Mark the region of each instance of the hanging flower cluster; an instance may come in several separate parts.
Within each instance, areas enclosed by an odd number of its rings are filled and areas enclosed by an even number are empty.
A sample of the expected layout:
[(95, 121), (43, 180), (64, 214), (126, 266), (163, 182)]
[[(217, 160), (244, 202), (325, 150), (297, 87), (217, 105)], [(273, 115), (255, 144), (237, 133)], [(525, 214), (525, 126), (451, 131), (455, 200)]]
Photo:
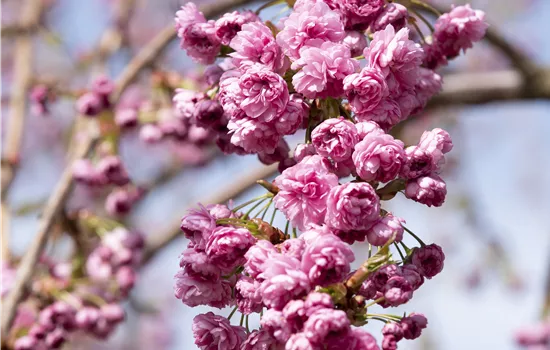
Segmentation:
[[(422, 314), (412, 313), (403, 316), (370, 313), (370, 308), (376, 305), (386, 309), (407, 303), (419, 287), (442, 271), (445, 255), (437, 244), (427, 244), (404, 226), (405, 220), (384, 209), (382, 204), (401, 192), (408, 198), (428, 206), (442, 206), (448, 190), (440, 174), (446, 155), (453, 147), (449, 133), (439, 128), (424, 132), (418, 143), (407, 147), (390, 133), (392, 127), (422, 110), (443, 85), (435, 70), (482, 38), (487, 27), (483, 13), (461, 5), (442, 15), (422, 2), (298, 0), (277, 26), (248, 11), (226, 14), (216, 21), (207, 21), (191, 2), (176, 13), (176, 26), (183, 50), (198, 63), (213, 64), (205, 70), (211, 86), (203, 93), (179, 89), (173, 99), (176, 107), (189, 123), (215, 132), (218, 146), (225, 153), (256, 154), (264, 164), (279, 163), (280, 175), (271, 183), (260, 181), (268, 193), (234, 208), (223, 205), (202, 206), (184, 217), (180, 226), (190, 242), (180, 258), (180, 270), (175, 277), (175, 296), (189, 306), (235, 307), (228, 318), (209, 313), (198, 315), (192, 324), (196, 344), (202, 349), (380, 349), (373, 336), (359, 327), (375, 319), (384, 322), (382, 350), (395, 349), (400, 339), (417, 339), (428, 322)], [(350, 264), (357, 259), (350, 245), (358, 241), (370, 244), (368, 259), (355, 270)], [(284, 137), (295, 133), (305, 128), (305, 143), (298, 145), (292, 155)], [(260, 330), (249, 330), (248, 316), (260, 312)], [(278, 211), (284, 214), (287, 223), (284, 230), (272, 226)], [(402, 241), (405, 230), (419, 242), (417, 247), (409, 247)], [(418, 19), (434, 30), (429, 38), (421, 34)], [(427, 10), (438, 16), (434, 26), (419, 12)], [(240, 326), (230, 325), (230, 320), (237, 310), (242, 314)]]
[[(54, 262), (43, 256), (37, 269), (44, 269), (40, 279), (34, 281), (30, 290), (30, 301), (19, 306), (18, 315), (11, 330), (19, 335), (14, 344), (15, 350), (61, 349), (71, 334), (85, 334), (100, 339), (106, 339), (125, 318), (125, 313), (120, 303), (125, 300), (136, 281), (136, 269), (140, 264), (144, 240), (141, 234), (118, 226), (109, 231), (103, 231), (101, 242), (90, 254), (84, 265), (80, 260), (69, 262)], [(15, 277), (8, 266), (3, 266), (2, 294), (9, 292)], [(96, 225), (94, 219), (88, 218), (88, 223)], [(101, 227), (109, 226), (102, 222)]]

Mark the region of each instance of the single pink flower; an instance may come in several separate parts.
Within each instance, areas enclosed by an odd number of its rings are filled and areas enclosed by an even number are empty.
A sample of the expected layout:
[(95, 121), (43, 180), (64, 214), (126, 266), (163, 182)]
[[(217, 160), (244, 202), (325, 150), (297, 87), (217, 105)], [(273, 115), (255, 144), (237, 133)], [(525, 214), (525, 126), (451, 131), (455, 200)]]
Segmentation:
[(233, 350), (239, 350), (241, 345), (246, 338), (246, 331), (244, 327), (232, 326), (225, 317), (216, 315), (211, 312), (207, 312), (209, 313), (197, 315), (193, 320), (193, 325), (192, 327), (196, 345), (202, 350), (217, 350), (222, 349)]
[(329, 157), (338, 162), (347, 160), (351, 157), (355, 144), (359, 141), (356, 128), (355, 128), (354, 124), (342, 117), (325, 120), (315, 128), (311, 134), (312, 143), (315, 147), (318, 154), (325, 157)]
[(319, 98), (332, 97), (337, 98), (343, 95), (343, 81), (346, 76), (356, 72), (359, 67), (358, 61), (351, 57), (351, 53), (348, 46), (331, 42), (325, 42), (319, 47), (305, 47), (300, 52), (300, 58), (292, 64), (292, 69), (299, 70), (293, 77), (292, 81), (293, 85), (297, 92), (301, 93), (308, 98)]
[(327, 210), (325, 222), (330, 227), (334, 229), (346, 231), (357, 230), (365, 230), (372, 226), (378, 219), (380, 215), (380, 205), (379, 198), (374, 189), (370, 184), (363, 182), (358, 183), (350, 182), (332, 188), (327, 199)]
[(338, 42), (344, 38), (344, 29), (339, 15), (328, 7), (324, 2), (311, 0), (308, 4), (299, 10), (293, 11), (283, 24), (283, 30), (277, 34), (277, 42), (283, 49), (286, 55), (295, 60), (300, 59), (300, 49), (303, 47), (319, 47), (325, 42), (329, 41), (334, 42)]
[(321, 224), (324, 219), (326, 211), (326, 202), (330, 189), (338, 184), (338, 177), (330, 172), (329, 165), (321, 156), (315, 155), (304, 158), (299, 164), (287, 169), (275, 179), (274, 183), (279, 189), (278, 193), (274, 198), (275, 207), (282, 211), (295, 227), (302, 230), (309, 224)]

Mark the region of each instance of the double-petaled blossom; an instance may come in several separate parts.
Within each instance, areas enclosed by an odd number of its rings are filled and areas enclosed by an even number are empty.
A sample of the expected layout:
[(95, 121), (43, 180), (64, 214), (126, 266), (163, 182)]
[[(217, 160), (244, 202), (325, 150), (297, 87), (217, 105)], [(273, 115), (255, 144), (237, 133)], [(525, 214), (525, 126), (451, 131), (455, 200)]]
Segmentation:
[(289, 93), (287, 84), (281, 76), (271, 71), (261, 64), (255, 64), (248, 67), (239, 78), (238, 83), (239, 90), (236, 97), (236, 101), (240, 109), (250, 118), (257, 119), (263, 122), (271, 122), (286, 109), (289, 99)]
[(434, 26), (435, 30), (433, 34), (434, 41), (433, 45), (437, 46), (439, 52), (448, 58), (452, 58), (458, 55), (460, 52), (472, 47), (474, 42), (480, 41), (485, 35), (488, 25), (485, 21), (485, 13), (480, 10), (474, 10), (468, 5), (454, 7), (449, 13), (445, 13), (438, 18)]
[(415, 248), (412, 257), (412, 262), (418, 269), (420, 274), (425, 277), (429, 279), (440, 273), (443, 269), (444, 264), (445, 256), (441, 247), (435, 244), (431, 244), (419, 248)]
[(373, 39), (368, 47), (364, 50), (364, 55), (370, 67), (376, 67), (380, 69), (386, 78), (390, 92), (395, 93), (405, 89), (410, 89), (414, 87), (418, 79), (420, 66), (424, 57), (424, 53), (421, 47), (416, 43), (409, 39), (409, 32), (408, 28), (403, 28), (396, 32), (392, 25), (388, 25), (386, 28), (375, 33)]
[(260, 287), (260, 292), (262, 296), (263, 303), (269, 308), (280, 310), (285, 306), (287, 302), (293, 299), (305, 296), (311, 288), (311, 284), (306, 273), (301, 268), (299, 259), (283, 254), (272, 255), (272, 259), (268, 264), (264, 264), (264, 269), (258, 277), (263, 280)]
[(346, 35), (342, 41), (342, 43), (346, 45), (350, 48), (351, 56), (354, 57), (360, 56), (368, 44), (367, 39), (365, 34), (360, 31), (350, 30), (352, 31), (346, 31)]
[(300, 162), (294, 166), (287, 169), (275, 179), (274, 183), (280, 190), (274, 198), (275, 205), (291, 222), (296, 227), (302, 230), (309, 224), (321, 224), (324, 219), (326, 211), (326, 202), (330, 189), (338, 184), (338, 177), (334, 174), (330, 172), (329, 164), (325, 159), (318, 155), (314, 155), (305, 158)]
[(242, 27), (245, 23), (254, 22), (258, 20), (258, 16), (253, 12), (248, 10), (241, 12), (235, 11), (228, 13), (226, 13), (215, 22), (216, 34), (220, 40), (223, 45), (228, 45), (235, 36), (241, 31)]
[(398, 3), (388, 3), (378, 15), (371, 25), (370, 28), (372, 32), (375, 32), (383, 30), (389, 25), (393, 26), (395, 30), (399, 30), (403, 28), (407, 25), (407, 21), (409, 17), (408, 11), (406, 7)]
[(196, 5), (192, 2), (188, 2), (177, 11), (175, 19), (176, 25), (177, 34), (181, 37), (186, 28), (191, 25), (195, 23), (202, 23), (206, 22), (206, 18), (204, 17), (203, 13), (199, 11)]
[(273, 122), (276, 131), (281, 135), (292, 135), (303, 126), (305, 120), (306, 122), (309, 114), (309, 105), (304, 100), (302, 96), (298, 94), (291, 94), (285, 109)]
[(257, 281), (247, 276), (241, 275), (235, 286), (235, 294), (239, 311), (244, 314), (250, 314), (255, 312), (259, 312), (263, 309), (262, 298), (260, 292), (259, 293), (260, 282)]
[(229, 46), (236, 51), (230, 54), (233, 64), (237, 67), (247, 66), (256, 63), (262, 64), (270, 70), (280, 72), (284, 72), (288, 67), (288, 63), (279, 44), (275, 40), (271, 31), (266, 25), (258, 21), (244, 24), (241, 29), (231, 41)]
[(363, 230), (367, 229), (375, 223), (380, 215), (380, 206), (379, 199), (373, 187), (367, 183), (353, 183), (349, 182), (332, 188), (327, 199), (327, 210), (325, 222), (330, 227), (337, 230), (349, 231), (354, 230)]
[(352, 110), (358, 118), (364, 118), (368, 117), (369, 113), (379, 105), (382, 99), (388, 95), (388, 89), (385, 78), (380, 70), (375, 67), (365, 67), (360, 72), (349, 75), (344, 79), (344, 90)]
[(407, 316), (402, 318), (400, 322), (401, 327), (403, 330), (403, 335), (405, 339), (414, 339), (418, 338), (421, 334), (423, 329), (427, 328), (428, 321), (426, 317), (422, 314), (416, 313), (412, 313)]
[(206, 252), (209, 259), (212, 263), (220, 267), (222, 271), (229, 272), (236, 266), (243, 264), (246, 260), (243, 256), (249, 248), (254, 244), (256, 240), (247, 229), (230, 227), (217, 227), (210, 235), (206, 244)]
[(283, 350), (285, 345), (280, 343), (272, 337), (270, 333), (263, 329), (260, 330), (255, 330), (250, 333), (245, 341), (241, 344), (241, 350)]
[(410, 146), (405, 149), (405, 161), (402, 168), (400, 173), (402, 177), (408, 179), (412, 179), (423, 176), (428, 175), (436, 169), (433, 155), (429, 152), (417, 146)]
[(383, 133), (369, 133), (363, 140), (356, 144), (352, 157), (356, 168), (357, 174), (364, 180), (369, 181), (373, 180), (383, 182), (387, 182), (392, 180), (398, 175), (405, 160), (404, 149), (404, 145), (402, 141), (394, 139), (391, 135)]
[(377, 246), (382, 246), (388, 242), (392, 237), (394, 242), (400, 242), (402, 239), (404, 230), (402, 226), (404, 220), (400, 218), (393, 216), (390, 212), (388, 214), (380, 218), (368, 229), (367, 234), (367, 239), (370, 244)]
[(325, 42), (318, 47), (305, 47), (300, 52), (300, 58), (292, 64), (292, 69), (299, 70), (292, 78), (292, 82), (295, 90), (308, 98), (321, 98), (332, 97), (337, 98), (343, 95), (343, 81), (345, 77), (357, 71), (359, 67), (359, 62), (351, 56), (350, 48), (344, 44), (329, 42)]
[(206, 99), (207, 96), (203, 93), (198, 92), (186, 89), (178, 88), (175, 92), (173, 99), (174, 106), (178, 113), (176, 117), (183, 119), (191, 119), (193, 116), (196, 107), (198, 103)]
[(343, 39), (345, 34), (342, 22), (338, 13), (331, 10), (325, 2), (313, 0), (307, 0), (303, 7), (296, 11), (292, 12), (288, 18), (283, 23), (283, 28), (277, 35), (277, 42), (283, 49), (285, 54), (293, 60), (299, 59), (301, 55), (300, 51), (302, 47), (320, 47), (325, 41), (338, 42)]
[(176, 298), (181, 299), (184, 304), (192, 307), (200, 305), (206, 305), (218, 308), (222, 308), (226, 306), (230, 303), (232, 294), (232, 285), (231, 281), (221, 278), (221, 276), (214, 278), (210, 275), (205, 275), (195, 272), (190, 269), (182, 269), (176, 273), (175, 277), (174, 294)]
[(231, 119), (228, 124), (228, 128), (231, 135), (231, 143), (236, 146), (241, 148), (249, 153), (265, 153), (270, 154), (274, 152), (281, 139), (281, 135), (274, 129), (272, 125), (252, 118), (245, 117)]
[(336, 235), (324, 235), (312, 243), (306, 246), (301, 263), (301, 269), (308, 274), (309, 279), (314, 285), (326, 286), (339, 281), (349, 273), (350, 269), (350, 265), (355, 259), (354, 255), (349, 245), (341, 240)]
[(431, 207), (432, 206), (439, 207), (444, 203), (447, 192), (446, 183), (437, 174), (430, 174), (430, 175), (421, 177), (408, 181), (406, 185), (405, 192), (406, 197), (415, 201)]
[(246, 330), (244, 327), (232, 326), (225, 317), (216, 315), (211, 312), (207, 312), (209, 313), (197, 315), (193, 320), (193, 324), (192, 329), (195, 340), (195, 344), (202, 350), (215, 350), (220, 349), (235, 350), (239, 350), (241, 345), (246, 338)]
[(271, 242), (264, 240), (259, 240), (256, 244), (249, 249), (245, 254), (246, 262), (244, 266), (244, 270), (247, 274), (253, 278), (257, 279), (264, 270), (264, 265), (273, 255), (278, 253), (278, 252)]
[(377, 15), (382, 9), (385, 2), (382, 0), (324, 0), (332, 8), (340, 14), (345, 24), (345, 29), (351, 29), (364, 30), (368, 28)]
[(329, 157), (337, 162), (348, 160), (351, 156), (355, 145), (359, 140), (356, 128), (355, 128), (354, 124), (342, 117), (325, 120), (314, 129), (311, 135), (312, 144), (315, 146), (317, 153), (322, 156)]
[(221, 43), (216, 34), (216, 29), (214, 20), (202, 23), (194, 23), (185, 27), (182, 30), (178, 29), (178, 35), (181, 31), (181, 47), (187, 52), (188, 56), (197, 62), (203, 64), (212, 64), (220, 53), (221, 47)]
[[(264, 329), (274, 337), (277, 340), (282, 343), (286, 342), (292, 334), (292, 325), (288, 321), (283, 312), (273, 309), (268, 309), (262, 317), (260, 322), (263, 330)], [(291, 301), (289, 304), (293, 302)]]
[(326, 308), (322, 308), (312, 313), (308, 318), (304, 325), (304, 333), (310, 342), (317, 345), (322, 345), (327, 337), (332, 333), (338, 333), (346, 330), (350, 327), (350, 322), (345, 312), (345, 311)]

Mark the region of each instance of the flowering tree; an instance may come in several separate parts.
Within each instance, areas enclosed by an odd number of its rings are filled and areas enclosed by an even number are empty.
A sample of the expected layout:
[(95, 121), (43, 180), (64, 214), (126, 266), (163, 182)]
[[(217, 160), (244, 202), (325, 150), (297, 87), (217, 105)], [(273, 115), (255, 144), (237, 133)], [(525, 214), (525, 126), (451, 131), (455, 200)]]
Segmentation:
[[(68, 166), (44, 210), (36, 238), (20, 261), (4, 261), (2, 296), (6, 295), (2, 320), (3, 345), (17, 349), (58, 349), (78, 332), (105, 340), (125, 317), (120, 303), (128, 298), (142, 262), (174, 238), (173, 234), (147, 243), (139, 232), (127, 228), (122, 220), (146, 191), (134, 182), (118, 154), (123, 134), (140, 124), (139, 138), (150, 143), (172, 141), (200, 159), (188, 163), (207, 163), (216, 146), (223, 154), (256, 155), (269, 171), (251, 177), (267, 191), (259, 197), (238, 204), (230, 200), (240, 189), (214, 203), (202, 203), (182, 217), (181, 228), (189, 244), (180, 257), (180, 269), (174, 280), (175, 296), (188, 306), (233, 307), (228, 318), (209, 312), (196, 316), (192, 325), (196, 345), (202, 349), (395, 349), (401, 339), (417, 339), (429, 322), (422, 313), (412, 312), (399, 315), (381, 310), (406, 304), (420, 287), (443, 270), (445, 255), (438, 244), (425, 241), (406, 227), (406, 214), (388, 212), (387, 203), (399, 195), (430, 207), (443, 205), (448, 188), (440, 173), (453, 146), (449, 133), (440, 128), (425, 131), (414, 145), (404, 145), (398, 131), (429, 104), (450, 100), (454, 95), (442, 93), (441, 69), (485, 36), (488, 26), (483, 12), (466, 5), (443, 11), (421, 1), (340, 1), (322, 0), (274, 1), (264, 3), (256, 10), (224, 12), (248, 2), (240, 0), (212, 5), (201, 10), (193, 3), (184, 4), (175, 14), (175, 27), (160, 33), (134, 58), (116, 81), (103, 76), (95, 78), (87, 90), (75, 94), (82, 132), (76, 134), (74, 161)], [(139, 97), (122, 94), (141, 69), (150, 64), (175, 34), (181, 39), (181, 48), (196, 62), (207, 66), (202, 75), (192, 81), (173, 74), (157, 73), (152, 80), (156, 93), (144, 104)], [(514, 60), (531, 83), (530, 97), (548, 96), (548, 84), (536, 74), (544, 70), (526, 63), (513, 49), (490, 32), (494, 42)], [(54, 261), (42, 253), (57, 223), (72, 236), (76, 249), (69, 261)], [(78, 210), (71, 216), (64, 208), (73, 183), (102, 194), (103, 210)], [(45, 82), (33, 87), (30, 97), (36, 113), (46, 114), (55, 97), (68, 93), (59, 86)], [(9, 133), (3, 192), (8, 189), (15, 173), (18, 123), (11, 120), (15, 133)], [(28, 68), (12, 98), (12, 119), (25, 112), (24, 101), (30, 82)], [(41, 13), (41, 1), (29, 1), (21, 22), (24, 31), (31, 30)], [(274, 7), (283, 7), (283, 18), (276, 23), (262, 19), (262, 12)], [(384, 322), (381, 345), (369, 331), (370, 322)], [(459, 102), (473, 102), (480, 97), (473, 91), (454, 94)], [(15, 53), (27, 54), (31, 39), (23, 33)], [(355, 242), (368, 242), (368, 251), (360, 257), (351, 249)], [(546, 326), (544, 336), (523, 337), (545, 345), (549, 338)], [(260, 315), (260, 329), (249, 328), (249, 316)], [(128, 7), (119, 12), (119, 27), (128, 22)], [(298, 135), (302, 140), (291, 149), (289, 136)], [(403, 235), (410, 235), (417, 243), (413, 246), (405, 245)], [(280, 173), (272, 182), (264, 180), (275, 168)]]

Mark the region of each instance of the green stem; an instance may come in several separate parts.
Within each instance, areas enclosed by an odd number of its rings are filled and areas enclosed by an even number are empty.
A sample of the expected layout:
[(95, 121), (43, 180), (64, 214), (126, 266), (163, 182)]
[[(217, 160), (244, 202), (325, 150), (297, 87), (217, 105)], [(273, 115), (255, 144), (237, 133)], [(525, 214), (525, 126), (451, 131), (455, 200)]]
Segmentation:
[(443, 14), (430, 5), (422, 1), (416, 0), (410, 0), (410, 2), (414, 5), (418, 6), (427, 10), (431, 12), (439, 17)]
[(433, 34), (435, 30), (433, 26), (422, 14), (417, 11), (413, 9), (410, 10), (416, 15), (414, 16), (416, 16), (426, 24), (426, 25), (430, 30), (432, 34)]
[(234, 208), (232, 211), (235, 212), (257, 201), (261, 199), (269, 197), (268, 196), (268, 194), (264, 194), (264, 195), (257, 197), (242, 204)]
[(285, 235), (289, 234), (288, 233), (289, 225), (290, 223), (287, 219), (287, 222), (285, 226)]
[(296, 228), (293, 227), (293, 238), (298, 238), (297, 232)]
[(238, 307), (239, 306), (235, 306), (231, 312), (228, 317), (228, 321), (230, 321), (232, 317), (235, 313)]
[(401, 249), (400, 249), (398, 244), (394, 242), (395, 243), (393, 243), (396, 248), (397, 249), (400, 256), (403, 262), (404, 260), (405, 262), (405, 257), (402, 252)]
[(402, 225), (402, 226), (406, 232), (407, 232), (414, 238), (419, 242), (422, 247), (426, 246), (426, 245), (420, 238), (407, 228), (406, 227)]
[(244, 323), (245, 315), (243, 314), (241, 314), (240, 324), (238, 324), (242, 327)]
[(270, 221), (270, 225), (273, 225), (274, 220), (276, 215), (276, 213), (278, 209), (276, 208), (274, 208)]
[(273, 199), (270, 199), (268, 202), (260, 211), (256, 216), (256, 217), (263, 211), (261, 218), (263, 221), (265, 217), (265, 216), (271, 205), (273, 201)]
[(367, 313), (366, 315), (367, 317), (376, 318), (374, 317), (381, 318), (386, 320), (395, 321), (399, 321), (403, 318), (401, 317), (396, 315), (386, 314), (371, 314)]
[(264, 202), (267, 198), (267, 197), (262, 199), (251, 208), (248, 211), (245, 215), (243, 215), (242, 219), (247, 219), (252, 211), (255, 209)]
[(377, 299), (366, 305), (365, 308), (369, 308), (369, 307), (379, 303), (380, 302), (384, 301), (385, 299), (385, 297), (381, 297)]
[(372, 254), (372, 246), (373, 245), (369, 244), (368, 253), (368, 258), (371, 258)]
[(380, 321), (384, 323), (388, 323), (388, 320), (381, 318), (373, 316), (372, 316), (368, 319), (372, 319)]
[(249, 315), (246, 315), (245, 320), (245, 322), (247, 333), (250, 333), (249, 324)]
[(410, 21), (410, 22), (416, 30), (420, 36), (421, 40), (425, 45), (426, 43), (425, 37), (424, 35), (420, 28), (414, 19)]

